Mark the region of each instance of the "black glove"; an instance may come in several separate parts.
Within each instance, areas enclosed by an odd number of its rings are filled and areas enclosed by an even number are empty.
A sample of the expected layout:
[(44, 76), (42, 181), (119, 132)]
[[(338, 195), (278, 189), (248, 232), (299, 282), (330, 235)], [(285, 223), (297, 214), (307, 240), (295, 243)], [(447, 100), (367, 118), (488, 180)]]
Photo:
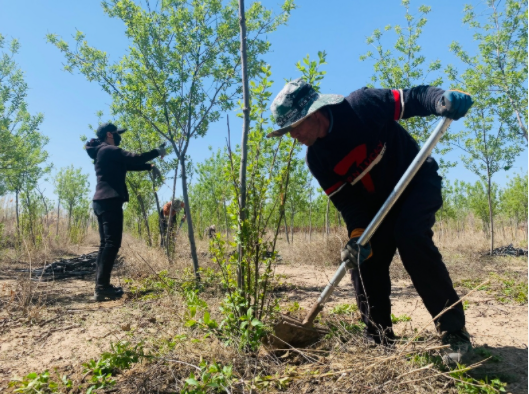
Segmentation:
[(464, 116), (472, 105), (473, 101), (470, 94), (463, 92), (455, 90), (449, 90), (444, 92), (444, 93), (438, 101), (436, 105), (436, 110), (438, 115), (446, 117), (452, 119), (457, 120)]
[(166, 155), (166, 150), (165, 148), (166, 144), (165, 142), (163, 143), (157, 148), (156, 149), (158, 152), (160, 157), (161, 155), (162, 157)]
[(364, 261), (371, 257), (373, 253), (369, 242), (366, 246), (362, 246), (357, 243), (359, 239), (363, 232), (363, 229), (355, 229), (351, 234), (351, 238), (348, 242), (344, 248), (341, 253), (341, 257), (342, 261), (349, 261), (353, 269), (357, 269)]
[(152, 165), (151, 172), (155, 180), (157, 178), (161, 180), (162, 180), (162, 175), (160, 171), (156, 166)]

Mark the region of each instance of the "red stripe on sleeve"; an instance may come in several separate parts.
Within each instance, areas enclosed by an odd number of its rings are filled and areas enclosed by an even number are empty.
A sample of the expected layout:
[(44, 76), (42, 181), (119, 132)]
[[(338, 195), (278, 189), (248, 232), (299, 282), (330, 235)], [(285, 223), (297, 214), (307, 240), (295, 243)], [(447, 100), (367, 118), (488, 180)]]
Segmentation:
[(325, 191), (326, 194), (329, 195), (335, 191), (345, 183), (342, 181), (340, 181), (335, 184), (327, 189)]
[(400, 98), (400, 92), (397, 90), (392, 90), (393, 95), (395, 102), (394, 120), (399, 120), (400, 118), (401, 107)]

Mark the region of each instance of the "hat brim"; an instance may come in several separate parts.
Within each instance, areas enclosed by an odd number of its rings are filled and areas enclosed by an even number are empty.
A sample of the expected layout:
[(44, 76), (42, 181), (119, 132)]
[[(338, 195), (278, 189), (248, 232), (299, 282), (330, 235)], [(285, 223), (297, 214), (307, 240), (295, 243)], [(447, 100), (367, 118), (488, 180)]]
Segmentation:
[(125, 128), (119, 128), (115, 131), (119, 134), (122, 134), (128, 130)]
[(303, 122), (305, 119), (318, 110), (326, 106), (339, 104), (344, 101), (344, 96), (335, 94), (320, 94), (317, 99), (305, 107), (302, 112), (302, 115), (299, 119), (292, 122), (287, 125), (268, 134), (267, 135), (268, 138), (281, 136), (289, 132), (294, 128)]

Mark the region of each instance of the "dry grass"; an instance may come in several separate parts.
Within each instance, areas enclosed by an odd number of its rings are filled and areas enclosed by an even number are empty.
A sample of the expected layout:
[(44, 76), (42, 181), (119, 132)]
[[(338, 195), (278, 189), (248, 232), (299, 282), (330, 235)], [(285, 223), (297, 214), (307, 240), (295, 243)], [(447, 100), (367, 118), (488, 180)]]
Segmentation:
[[(338, 392), (359, 393), (373, 392), (380, 393), (413, 392), (421, 393), (442, 392), (451, 393), (461, 392), (464, 387), (478, 389), (479, 384), (475, 381), (463, 382), (453, 372), (439, 370), (439, 356), (441, 349), (437, 336), (425, 327), (417, 332), (403, 333), (406, 338), (393, 349), (373, 347), (364, 342), (359, 332), (359, 317), (357, 313), (346, 317), (340, 317), (324, 314), (325, 323), (338, 327), (334, 334), (308, 349), (291, 349), (286, 352), (267, 352), (263, 349), (257, 354), (245, 354), (223, 345), (218, 339), (199, 330), (185, 330), (186, 340), (177, 342), (175, 347), (144, 365), (138, 366), (125, 374), (119, 383), (119, 391), (134, 393), (169, 392), (183, 390), (187, 378), (192, 374), (201, 376), (201, 361), (214, 362), (233, 366), (234, 378), (226, 392), (291, 392), (314, 393)], [(317, 266), (331, 266), (339, 263), (339, 251), (346, 240), (346, 232), (337, 231), (329, 237), (313, 236), (311, 243), (305, 242), (304, 235), (295, 236), (293, 244), (287, 244), (285, 237), (278, 241), (278, 250), (282, 258), (281, 264)], [(486, 250), (487, 240), (478, 233), (471, 233), (466, 244), (472, 244), (470, 253), (458, 252), (457, 248), (452, 248), (449, 240), (444, 240), (441, 249), (448, 258), (450, 266), (456, 253), (469, 260)], [(190, 267), (190, 257), (184, 253), (174, 267), (164, 263), (159, 268), (172, 270), (178, 276), (178, 267)], [(214, 315), (220, 300), (211, 294), (220, 294), (206, 290), (203, 295)], [(212, 264), (207, 257), (207, 241), (198, 241), (201, 266)], [(478, 367), (483, 362), (479, 361), (469, 368)], [(149, 253), (137, 250), (136, 255)], [(465, 243), (459, 236), (460, 246)], [(160, 256), (155, 260), (160, 263)]]
[[(476, 382), (462, 383), (459, 378), (439, 369), (437, 354), (441, 351), (437, 336), (425, 327), (417, 332), (405, 332), (403, 340), (393, 349), (371, 346), (363, 341), (357, 312), (339, 316), (324, 314), (324, 321), (335, 328), (332, 335), (307, 349), (293, 349), (283, 352), (268, 352), (263, 348), (258, 353), (245, 353), (223, 343), (216, 336), (199, 329), (185, 327), (186, 304), (180, 293), (166, 289), (153, 294), (139, 293), (127, 299), (122, 308), (140, 310), (144, 318), (153, 314), (157, 317), (156, 329), (149, 331), (128, 331), (126, 339), (135, 343), (142, 342), (152, 356), (117, 376), (116, 392), (129, 393), (181, 392), (191, 374), (200, 377), (205, 372), (200, 362), (214, 363), (233, 367), (233, 379), (229, 380), (226, 392), (236, 393), (265, 392), (320, 393), (438, 393), (458, 393), (463, 383), (475, 387)], [(156, 277), (160, 271), (167, 271), (167, 276), (176, 280), (177, 285), (187, 278), (192, 264), (186, 234), (180, 234), (174, 259), (170, 263), (163, 251), (155, 247), (151, 248), (126, 233), (120, 255), (124, 263), (115, 273), (115, 279), (132, 278), (133, 283), (144, 283), (146, 277)], [(437, 241), (455, 280), (479, 276), (479, 270), (494, 267), (498, 263), (494, 258), (484, 261), (475, 257), (487, 250), (487, 240), (481, 233), (451, 234), (446, 233)], [(278, 243), (278, 251), (282, 258), (280, 264), (316, 266), (333, 266), (339, 263), (339, 252), (348, 237), (344, 230), (335, 230), (328, 238), (316, 233), (309, 244), (303, 234), (295, 234), (294, 244), (287, 244), (283, 236)], [(97, 233), (91, 232), (82, 246), (68, 245), (66, 241), (51, 240), (43, 250), (35, 250), (28, 246), (25, 253), (8, 250), (3, 252), (1, 261), (4, 267), (43, 264), (62, 254), (94, 248), (97, 244)], [(10, 301), (22, 310), (25, 306), (27, 316), (46, 308), (42, 293), (28, 281), (19, 280), (16, 299)], [(214, 318), (222, 319), (217, 309), (224, 294), (218, 283), (212, 283), (201, 294)], [(197, 240), (197, 248), (201, 267), (215, 267), (208, 256), (208, 240)], [(406, 277), (405, 272), (396, 257), (392, 270), (393, 278)], [(82, 375), (78, 366), (79, 373), (71, 375), (76, 384), (80, 383)], [(512, 243), (508, 239), (499, 237), (498, 245)], [(516, 260), (509, 260), (512, 266), (523, 266)]]

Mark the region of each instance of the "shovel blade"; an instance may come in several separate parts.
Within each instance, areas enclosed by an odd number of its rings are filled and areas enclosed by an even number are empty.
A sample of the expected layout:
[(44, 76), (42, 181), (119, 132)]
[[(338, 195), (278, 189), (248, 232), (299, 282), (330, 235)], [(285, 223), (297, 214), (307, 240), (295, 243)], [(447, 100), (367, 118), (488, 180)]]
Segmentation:
[(269, 345), (277, 349), (288, 349), (289, 345), (295, 347), (303, 347), (308, 346), (318, 341), (323, 336), (329, 332), (327, 329), (311, 325), (303, 325), (301, 320), (285, 315), (281, 315), (274, 327), (274, 332), (269, 339)]

